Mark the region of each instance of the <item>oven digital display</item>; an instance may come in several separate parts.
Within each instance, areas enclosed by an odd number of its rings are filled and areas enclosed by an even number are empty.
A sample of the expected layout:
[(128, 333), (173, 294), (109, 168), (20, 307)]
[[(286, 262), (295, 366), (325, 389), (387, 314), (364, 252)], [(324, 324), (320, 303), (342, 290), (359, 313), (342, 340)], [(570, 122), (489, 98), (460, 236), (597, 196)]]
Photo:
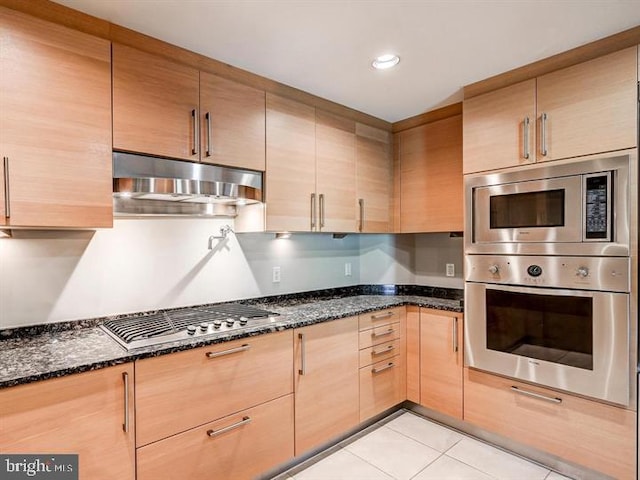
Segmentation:
[(609, 188), (608, 175), (603, 175), (591, 176), (586, 178), (586, 190), (585, 207), (586, 211), (585, 220), (585, 235), (587, 239), (608, 239), (608, 216), (608, 206)]

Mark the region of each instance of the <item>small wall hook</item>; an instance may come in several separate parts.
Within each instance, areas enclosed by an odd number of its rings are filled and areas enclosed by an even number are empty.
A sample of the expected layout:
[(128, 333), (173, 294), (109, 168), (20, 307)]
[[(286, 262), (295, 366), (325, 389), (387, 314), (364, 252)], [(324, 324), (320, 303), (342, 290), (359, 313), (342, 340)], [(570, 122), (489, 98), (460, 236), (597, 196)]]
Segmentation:
[(226, 239), (228, 234), (231, 233), (235, 233), (232, 228), (228, 225), (224, 225), (224, 226), (220, 228), (220, 234), (218, 235), (211, 235), (208, 240), (208, 248), (209, 250), (213, 250), (213, 240), (222, 240)]

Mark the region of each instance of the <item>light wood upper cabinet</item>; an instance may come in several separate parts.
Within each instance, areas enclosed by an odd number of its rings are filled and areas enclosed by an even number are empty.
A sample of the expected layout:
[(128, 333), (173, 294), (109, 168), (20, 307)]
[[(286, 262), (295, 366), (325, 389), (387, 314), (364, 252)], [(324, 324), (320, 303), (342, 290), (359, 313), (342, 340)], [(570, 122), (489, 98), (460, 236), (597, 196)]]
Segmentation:
[(300, 455), (344, 433), (359, 423), (358, 324), (358, 317), (350, 317), (301, 328), (294, 330), (295, 352), (295, 454)]
[(199, 74), (198, 70), (123, 45), (113, 44), (113, 149), (152, 154), (187, 160), (199, 160), (199, 152), (197, 124), (199, 117)]
[(137, 455), (138, 464), (137, 473), (137, 480), (173, 480), (177, 479), (204, 480), (220, 479), (249, 480), (261, 477), (264, 472), (294, 457), (293, 395), (287, 395), (231, 415), (220, 420), (202, 425), (182, 433), (140, 448)]
[(291, 359), (293, 354), (292, 330), (213, 345), (168, 355), (141, 360), (136, 363), (137, 446), (142, 446), (266, 401), (291, 393), (293, 389), (293, 374), (291, 370)]
[(358, 123), (356, 127), (356, 194), (358, 201), (358, 231), (366, 233), (385, 233), (393, 231), (392, 218), (393, 169), (392, 146), (392, 135), (386, 131)]
[(462, 115), (457, 115), (406, 130), (397, 134), (399, 160), (400, 164), (400, 233), (463, 231), (463, 185), (462, 162)]
[(637, 47), (632, 47), (498, 90), (464, 100), (464, 173), (487, 171), (530, 163), (562, 159), (635, 147), (637, 143), (637, 88), (638, 68)]
[(318, 197), (318, 226), (317, 231), (342, 232), (351, 232), (356, 231), (356, 153), (355, 122), (332, 114), (316, 110), (316, 193)]
[(272, 231), (311, 231), (316, 209), (315, 186), (315, 109), (307, 105), (271, 94), (266, 94), (266, 165), (267, 169), (265, 191), (266, 189), (266, 229)]
[(453, 313), (422, 308), (420, 312), (420, 404), (426, 407), (458, 419), (463, 419), (463, 369), (462, 344), (463, 334), (462, 315)]
[(9, 9), (0, 8), (0, 153), (9, 168), (3, 168), (2, 181), (7, 175), (8, 191), (0, 184), (2, 200), (7, 199), (9, 210), (2, 204), (2, 225), (51, 228), (62, 227), (112, 227), (111, 120), (110, 46), (108, 41), (34, 18)]
[[(637, 140), (637, 48), (633, 47), (539, 77), (537, 81), (537, 109), (541, 124), (537, 161), (553, 160), (636, 147)], [(546, 115), (546, 120), (541, 119)]]
[(265, 171), (265, 92), (204, 72), (200, 72), (200, 101), (201, 145), (200, 149), (202, 162)]
[(35, 454), (52, 453), (79, 454), (79, 479), (109, 480), (116, 479), (131, 480), (135, 478), (134, 419), (133, 393), (134, 389), (133, 364), (125, 364), (89, 372), (8, 388), (0, 390), (0, 452), (5, 453)]
[(536, 80), (532, 79), (492, 92), (465, 100), (463, 111), (463, 123), (464, 127), (463, 142), (464, 174), (486, 170), (492, 170), (535, 162), (536, 154), (535, 146), (536, 108)]

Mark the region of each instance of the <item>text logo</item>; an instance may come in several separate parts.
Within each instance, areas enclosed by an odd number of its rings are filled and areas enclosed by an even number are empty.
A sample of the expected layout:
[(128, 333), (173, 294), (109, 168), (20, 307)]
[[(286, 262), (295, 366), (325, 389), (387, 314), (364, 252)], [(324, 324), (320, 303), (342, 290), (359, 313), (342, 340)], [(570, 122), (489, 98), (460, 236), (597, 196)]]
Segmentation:
[(32, 479), (47, 480), (79, 480), (78, 459), (78, 454), (0, 454), (0, 480), (28, 480)]

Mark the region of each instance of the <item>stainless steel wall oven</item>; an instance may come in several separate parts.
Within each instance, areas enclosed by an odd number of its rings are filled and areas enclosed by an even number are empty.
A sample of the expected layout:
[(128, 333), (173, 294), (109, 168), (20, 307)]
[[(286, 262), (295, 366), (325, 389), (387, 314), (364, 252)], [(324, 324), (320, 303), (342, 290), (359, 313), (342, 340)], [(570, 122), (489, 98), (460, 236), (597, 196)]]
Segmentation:
[(636, 392), (635, 388), (637, 329), (637, 155), (635, 150), (554, 165), (545, 165), (492, 174), (466, 176), (465, 183), (467, 213), (465, 239), (465, 364), (471, 367), (633, 408)]

